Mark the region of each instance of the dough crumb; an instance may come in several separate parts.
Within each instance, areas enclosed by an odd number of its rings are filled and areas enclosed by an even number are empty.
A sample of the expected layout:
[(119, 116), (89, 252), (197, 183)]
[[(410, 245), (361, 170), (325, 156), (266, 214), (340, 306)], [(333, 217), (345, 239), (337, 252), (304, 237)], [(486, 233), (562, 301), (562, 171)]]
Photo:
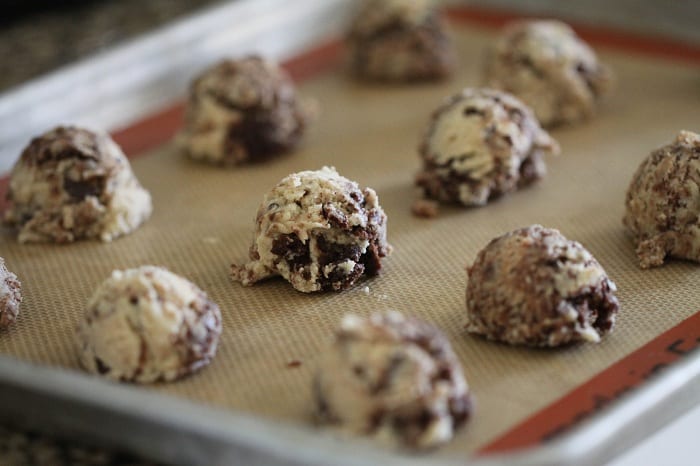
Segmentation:
[(615, 285), (595, 258), (580, 243), (566, 239), (558, 230), (532, 225), (505, 234), (493, 240), (479, 252), (473, 264), (468, 269), (468, 282), (466, 292), (467, 314), (467, 331), (504, 343), (537, 347), (555, 347), (577, 342), (598, 342), (613, 329), (619, 307)]
[(575, 123), (593, 116), (601, 99), (610, 92), (614, 84), (614, 74), (599, 61), (594, 51), (564, 22), (553, 20), (517, 21), (507, 25), (487, 55), (486, 66), (486, 86), (513, 93), (532, 109), (544, 127)]
[(8, 194), (10, 207), (5, 214), (5, 222), (19, 230), (18, 242), (43, 242), (66, 243), (86, 239), (99, 239), (107, 242), (132, 232), (150, 217), (152, 210), (151, 196), (138, 182), (124, 153), (108, 134), (75, 127), (58, 127), (32, 140), (22, 153), (11, 172)]
[(145, 383), (176, 380), (200, 369), (209, 364), (215, 355), (222, 328), (221, 314), (218, 306), (210, 300), (202, 290), (187, 280), (160, 267), (144, 266), (134, 269), (115, 272), (99, 286), (91, 298), (79, 326), (77, 338), (79, 354), (81, 364), (88, 372), (119, 381)]
[(468, 419), (472, 410), (472, 398), (460, 364), (444, 334), (434, 326), (417, 318), (407, 317), (395, 310), (383, 313), (374, 313), (366, 318), (351, 314), (343, 318), (331, 347), (323, 352), (313, 380), (313, 390), (316, 415), (321, 422), (333, 425), (344, 431), (373, 437), (384, 443), (416, 449), (433, 448), (450, 440), (454, 434)]
[(248, 286), (267, 278), (280, 275), (294, 286), (300, 292), (338, 291), (350, 288), (360, 277), (377, 275), (382, 267), (382, 259), (392, 251), (386, 239), (387, 217), (380, 205), (377, 194), (370, 188), (361, 189), (358, 184), (343, 177), (333, 168), (325, 167), (316, 171), (304, 171), (287, 176), (265, 196), (257, 212), (255, 239), (249, 252), (250, 262), (242, 265), (233, 265), (231, 271), (233, 280)]
[(192, 81), (186, 113), (184, 130), (178, 137), (178, 142), (183, 151), (193, 159), (226, 166), (231, 166), (267, 160), (271, 157), (290, 151), (298, 145), (305, 131), (309, 116), (306, 103), (297, 97), (296, 88), (286, 71), (275, 63), (257, 55), (234, 60), (224, 60), (206, 70)]
[(532, 111), (519, 100), (510, 94), (490, 89), (467, 88), (449, 98), (434, 111), (419, 149), (423, 167), (415, 181), (428, 199), (445, 203), (458, 204), (469, 207), (486, 205), (490, 201), (532, 184), (546, 174), (545, 156), (559, 153), (559, 145), (540, 126)]
[(419, 199), (414, 202), (412, 206), (412, 212), (414, 216), (422, 218), (436, 218), (439, 214), (439, 203), (435, 201), (423, 199)]
[(443, 79), (450, 75), (455, 67), (457, 55), (435, 1), (431, 0), (365, 0), (360, 6), (359, 10), (353, 21), (347, 38), (351, 67), (356, 76), (369, 80), (395, 82), (433, 81)]
[(637, 246), (636, 252), (642, 269), (663, 265), (666, 258), (670, 257), (700, 262), (700, 135), (689, 131), (680, 131), (674, 141), (655, 150), (642, 162), (634, 174), (627, 191), (623, 221), (625, 227)]

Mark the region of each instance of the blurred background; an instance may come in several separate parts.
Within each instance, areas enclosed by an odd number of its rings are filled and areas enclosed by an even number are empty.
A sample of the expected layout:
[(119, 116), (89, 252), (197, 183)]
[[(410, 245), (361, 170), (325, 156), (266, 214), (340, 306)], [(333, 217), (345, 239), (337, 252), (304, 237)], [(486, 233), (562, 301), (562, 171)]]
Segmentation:
[[(0, 17), (0, 56), (5, 58), (0, 65), (0, 92), (52, 70), (146, 33), (174, 21), (179, 20), (206, 7), (226, 2), (222, 0), (11, 0), (0, 2), (4, 11)], [(12, 57), (12, 64), (8, 63), (7, 57)]]
[[(25, 81), (110, 47), (132, 39), (204, 9), (237, 0), (8, 0), (0, 3), (3, 10), (0, 20), (0, 56), (6, 58), (0, 62), (0, 93)], [(604, 27), (620, 28), (636, 33), (659, 35), (690, 43), (700, 43), (700, 0), (582, 0), (577, 2), (553, 0), (455, 0), (447, 2), (542, 16), (554, 16)], [(6, 57), (12, 57), (11, 64)]]

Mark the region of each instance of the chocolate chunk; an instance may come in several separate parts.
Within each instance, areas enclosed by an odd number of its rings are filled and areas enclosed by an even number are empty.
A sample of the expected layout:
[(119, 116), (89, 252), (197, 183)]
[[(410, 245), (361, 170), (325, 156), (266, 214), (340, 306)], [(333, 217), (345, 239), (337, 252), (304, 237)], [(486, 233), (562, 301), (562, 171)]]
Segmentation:
[(79, 181), (75, 181), (65, 176), (63, 184), (64, 189), (73, 200), (80, 201), (90, 196), (99, 197), (104, 191), (104, 185), (105, 179), (102, 177), (94, 177)]
[(271, 252), (276, 255), (283, 257), (284, 260), (289, 263), (293, 270), (298, 270), (311, 263), (310, 254), (308, 244), (303, 242), (294, 234), (287, 234), (283, 235), (280, 235), (273, 240), (272, 245)]
[(97, 371), (100, 375), (102, 375), (107, 374), (110, 370), (110, 369), (100, 358), (96, 357), (94, 360)]

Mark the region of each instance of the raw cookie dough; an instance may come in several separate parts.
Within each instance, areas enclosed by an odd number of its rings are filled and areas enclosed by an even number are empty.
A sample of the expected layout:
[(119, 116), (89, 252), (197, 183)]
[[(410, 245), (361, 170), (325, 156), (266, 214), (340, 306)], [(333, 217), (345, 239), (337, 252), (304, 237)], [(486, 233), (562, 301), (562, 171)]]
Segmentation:
[(322, 422), (334, 424), (348, 432), (372, 436), (391, 445), (400, 445), (416, 448), (430, 448), (449, 441), (455, 432), (468, 418), (472, 410), (471, 396), (460, 365), (446, 337), (435, 327), (416, 318), (405, 317), (399, 312), (392, 311), (385, 313), (374, 313), (368, 319), (346, 314), (337, 332), (333, 346), (323, 353), (313, 383), (316, 414)]
[(360, 9), (351, 26), (348, 38), (352, 69), (356, 75), (372, 80), (389, 81), (416, 81), (441, 79), (450, 74), (455, 65), (456, 54), (437, 9), (431, 0), (366, 0)]
[(151, 195), (140, 185), (121, 149), (107, 134), (74, 127), (58, 127), (30, 141), (12, 170), (7, 198), (12, 203), (5, 215), (5, 222), (19, 229), (19, 242), (48, 242), (65, 243), (83, 239), (98, 238), (103, 241), (109, 241), (133, 231), (150, 217), (152, 210)]
[(91, 298), (78, 330), (78, 344), (81, 365), (88, 371), (116, 380), (143, 383), (175, 380), (207, 366), (214, 356), (222, 327), (219, 307), (209, 299), (203, 291), (189, 281), (162, 268), (153, 266), (143, 266), (139, 268), (113, 272), (111, 276), (99, 286)]
[(20, 304), (22, 300), (21, 289), (21, 284), (17, 278), (17, 276), (8, 270), (5, 265), (4, 259), (0, 257), (0, 329), (6, 328), (15, 321), (20, 311)]
[(533, 225), (510, 232), (491, 241), (478, 255), (472, 266), (468, 268), (467, 303), (467, 330), (490, 339), (512, 344), (542, 347), (553, 347), (580, 341), (597, 342), (613, 328), (619, 304), (614, 294), (616, 287), (593, 256), (578, 242), (569, 240), (556, 230)]
[(358, 184), (340, 176), (334, 168), (325, 167), (320, 170), (299, 172), (286, 177), (266, 195), (257, 212), (255, 238), (250, 250), (250, 262), (242, 266), (232, 265), (232, 278), (246, 286), (271, 276), (280, 275), (292, 284), (298, 291), (342, 290), (352, 286), (361, 275), (376, 275), (381, 267), (381, 259), (390, 253), (391, 247), (386, 240), (386, 216), (380, 205), (375, 191), (370, 188), (359, 189)]
[(611, 90), (613, 79), (612, 73), (598, 61), (595, 53), (567, 24), (553, 20), (521, 21), (510, 24), (504, 29), (500, 38), (489, 52), (486, 67), (486, 82), (488, 86), (513, 93), (531, 107), (543, 126), (547, 127), (568, 123), (573, 123), (592, 116), (601, 97)]
[(644, 160), (635, 173), (626, 194), (624, 224), (637, 245), (637, 253), (642, 269), (663, 265), (666, 256), (700, 262), (700, 135), (687, 131), (681, 131), (673, 142), (654, 151)]
[(546, 171), (543, 154), (555, 154), (559, 152), (558, 144), (541, 128), (531, 111), (519, 100), (508, 94), (496, 90), (467, 88), (450, 98), (433, 113), (428, 129), (420, 146), (423, 168), (416, 178), (416, 184), (421, 187), (427, 197), (449, 203), (459, 203), (466, 206), (482, 206), (492, 199), (527, 185), (542, 177)]
[(286, 72), (276, 64), (257, 56), (251, 56), (237, 60), (225, 60), (208, 69), (196, 78), (191, 85), (189, 101), (186, 111), (185, 128), (179, 139), (180, 146), (191, 158), (229, 166), (261, 160), (289, 151), (297, 145), (306, 127), (307, 113), (297, 97), (294, 84)]

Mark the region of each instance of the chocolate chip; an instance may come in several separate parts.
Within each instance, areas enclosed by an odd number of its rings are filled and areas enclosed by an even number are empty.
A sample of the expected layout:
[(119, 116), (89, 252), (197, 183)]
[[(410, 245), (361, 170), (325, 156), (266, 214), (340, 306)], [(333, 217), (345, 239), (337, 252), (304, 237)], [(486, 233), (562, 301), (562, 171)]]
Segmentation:
[(359, 262), (361, 254), (361, 250), (359, 245), (351, 243), (347, 244), (343, 244), (329, 241), (322, 235), (318, 235), (316, 239), (318, 248), (320, 252), (319, 263), (321, 267), (333, 263), (344, 262), (349, 259), (355, 262)]
[(95, 363), (99, 374), (103, 375), (107, 373), (111, 370), (100, 358), (96, 357), (95, 358)]
[(469, 396), (463, 396), (450, 399), (449, 408), (453, 418), (453, 425), (455, 428), (465, 423), (468, 418), (470, 417), (473, 410), (473, 399)]
[(324, 216), (329, 222), (332, 226), (337, 228), (346, 229), (349, 227), (349, 223), (347, 217), (343, 211), (338, 208), (335, 204), (331, 203), (327, 203), (322, 206), (322, 211)]
[(372, 276), (377, 275), (382, 267), (381, 262), (381, 258), (380, 251), (379, 247), (376, 242), (372, 242), (368, 247), (365, 253), (361, 256), (361, 261), (364, 266), (365, 271), (367, 275)]
[(72, 199), (79, 201), (91, 196), (97, 197), (99, 198), (103, 192), (105, 179), (104, 177), (94, 177), (79, 181), (75, 181), (65, 176), (63, 183), (63, 187)]
[(287, 261), (292, 269), (297, 270), (309, 264), (311, 261), (308, 245), (300, 240), (295, 234), (283, 234), (274, 239), (272, 245), (271, 252), (276, 255), (280, 256), (286, 261)]

